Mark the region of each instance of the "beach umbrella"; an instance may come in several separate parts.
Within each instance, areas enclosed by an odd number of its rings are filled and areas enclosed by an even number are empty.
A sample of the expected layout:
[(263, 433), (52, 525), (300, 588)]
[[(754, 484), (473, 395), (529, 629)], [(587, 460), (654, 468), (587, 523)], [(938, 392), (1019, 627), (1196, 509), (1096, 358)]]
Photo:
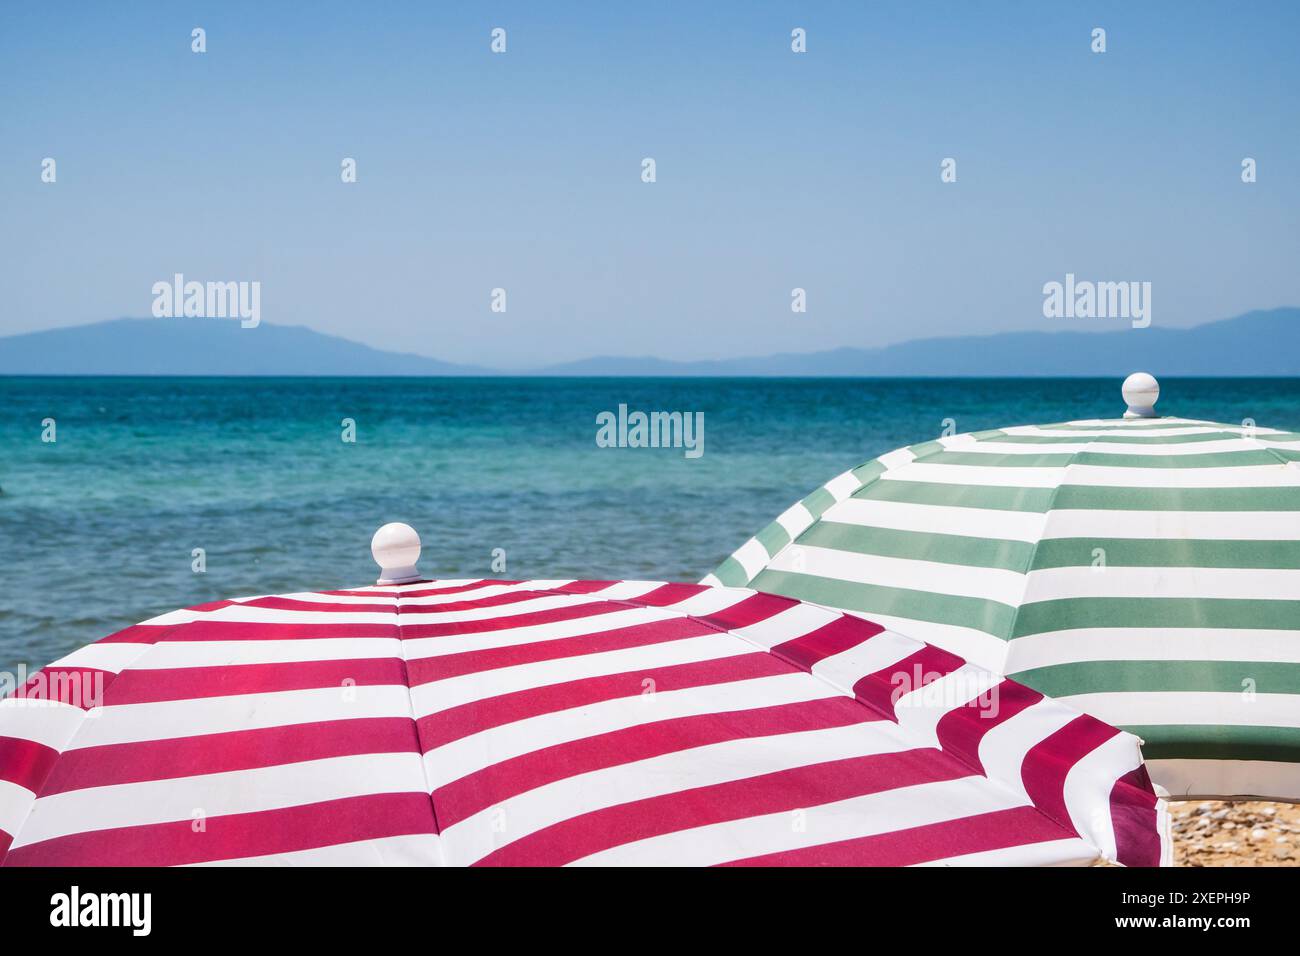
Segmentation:
[(5, 865), (326, 864), (435, 864), (464, 865), (1086, 863), (1102, 858), (1126, 864), (1160, 864), (1169, 855), (1165, 809), (1145, 775), (1136, 738), (947, 653), (853, 616), (753, 590), (628, 581), (413, 581), (420, 544), (409, 527), (389, 525), (376, 534), (375, 555), (386, 570), (377, 587), (220, 601), (154, 618), (75, 652), (43, 670), (0, 706), (0, 857)]
[(1300, 435), (1243, 425), (1154, 417), (1159, 388), (1153, 377), (1139, 372), (1125, 381), (1126, 417), (958, 434), (895, 451), (843, 473), (789, 509), (704, 579), (705, 583), (749, 587), (849, 610), (962, 656), (1140, 736), (1153, 780), (1176, 797), (1300, 797)]

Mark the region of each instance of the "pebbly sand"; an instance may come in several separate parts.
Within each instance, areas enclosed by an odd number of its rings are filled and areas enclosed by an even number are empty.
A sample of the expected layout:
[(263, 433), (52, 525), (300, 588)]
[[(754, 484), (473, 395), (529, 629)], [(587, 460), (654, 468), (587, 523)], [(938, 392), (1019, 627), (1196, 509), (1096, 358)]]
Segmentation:
[(1300, 866), (1300, 805), (1268, 802), (1187, 801), (1169, 803), (1174, 847), (1174, 866)]

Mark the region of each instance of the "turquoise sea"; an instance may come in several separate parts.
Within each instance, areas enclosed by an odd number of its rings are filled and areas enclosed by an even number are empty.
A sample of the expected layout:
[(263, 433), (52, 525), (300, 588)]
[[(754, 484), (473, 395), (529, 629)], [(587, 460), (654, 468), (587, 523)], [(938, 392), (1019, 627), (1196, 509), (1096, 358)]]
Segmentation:
[[(431, 577), (492, 577), (492, 551), (505, 549), (506, 577), (574, 577), (696, 580), (787, 506), (838, 473), (895, 447), (936, 437), (951, 418), (959, 431), (1122, 414), (1118, 380), (589, 379), (499, 378), (386, 379), (0, 378), (0, 670), (40, 666), (80, 645), (165, 611), (222, 597), (363, 585), (374, 581), (369, 538), (382, 522), (401, 520), (416, 526), (424, 542), (420, 571)], [(1159, 409), (1166, 414), (1300, 430), (1300, 380), (1163, 380)], [(704, 454), (688, 460), (681, 449), (597, 447), (596, 416), (622, 404), (631, 410), (704, 412)], [(191, 570), (195, 548), (206, 551), (206, 572)], [(347, 418), (355, 420), (356, 442), (340, 440)], [(44, 419), (54, 419), (56, 442), (42, 441)]]

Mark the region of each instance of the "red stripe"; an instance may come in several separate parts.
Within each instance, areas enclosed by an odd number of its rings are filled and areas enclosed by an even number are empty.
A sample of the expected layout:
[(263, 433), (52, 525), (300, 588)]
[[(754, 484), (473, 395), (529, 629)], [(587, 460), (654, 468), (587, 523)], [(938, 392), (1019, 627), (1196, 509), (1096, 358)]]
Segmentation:
[(788, 673), (788, 665), (760, 651), (748, 654), (581, 679), (522, 690), (460, 705), (421, 718), (417, 721), (425, 752), (478, 732), (543, 714), (557, 712), (613, 699), (756, 678)]
[(30, 677), (26, 683), (12, 694), (12, 698), (39, 701), (57, 701), (86, 711), (103, 703), (107, 687), (116, 680), (114, 673), (95, 668), (83, 667), (51, 667), (42, 669)]
[(968, 854), (1069, 838), (1073, 836), (1031, 807), (1017, 807), (867, 837), (751, 857), (724, 864), (728, 866), (906, 866)]
[(439, 821), (443, 830), (477, 812), (544, 785), (581, 774), (726, 741), (825, 729), (881, 719), (846, 697), (835, 697), (722, 713), (701, 714), (642, 724), (548, 747), (495, 763), (437, 789), (433, 795)]
[(531, 643), (410, 660), (407, 664), (409, 682), (412, 687), (442, 679), (518, 665), (675, 641), (715, 633), (710, 627), (688, 618), (673, 618), (562, 639), (536, 641)]
[(497, 607), (502, 607), (549, 597), (557, 597), (556, 593), (546, 590), (518, 590), (461, 601), (449, 602), (440, 604), (422, 605), (413, 604), (402, 606), (399, 611), (403, 614), (422, 614), (431, 615), (467, 611)]
[(807, 671), (823, 659), (841, 653), (859, 645), (884, 630), (880, 625), (861, 619), (841, 616), (833, 621), (805, 635), (772, 647), (770, 652), (789, 661), (798, 667)]
[(895, 703), (901, 696), (919, 689), (964, 666), (966, 662), (958, 656), (929, 645), (923, 645), (914, 653), (894, 664), (859, 679), (852, 688), (857, 699), (896, 720)]
[(0, 828), (0, 866), (5, 865), (6, 855), (13, 838), (12, 835)]
[(405, 686), (406, 680), (403, 662), (396, 658), (374, 658), (194, 667), (123, 671), (113, 683), (105, 703), (116, 705), (172, 701), (332, 687), (396, 685)]
[(420, 752), (413, 722), (407, 718), (359, 718), (347, 720), (335, 720), (167, 739), (97, 746), (71, 750), (63, 754), (41, 792), (42, 796), (78, 789), (261, 768), (305, 761), (362, 754)]
[(1145, 765), (1140, 765), (1117, 780), (1111, 792), (1109, 801), (1117, 848), (1116, 860), (1126, 866), (1160, 866), (1161, 846), (1156, 807), (1157, 799)]
[(589, 594), (604, 590), (622, 582), (610, 580), (585, 580), (583, 581), (574, 581), (553, 589), (556, 591), (571, 594)]
[(181, 625), (164, 625), (136, 624), (101, 639), (94, 643), (129, 643), (152, 644), (162, 637)]
[(767, 619), (801, 603), (796, 600), (763, 593), (757, 593), (727, 608), (697, 617), (723, 629), (734, 629), (751, 625)]
[(936, 733), (942, 749), (962, 760), (982, 774), (984, 770), (979, 754), (979, 747), (983, 738), (990, 730), (1043, 699), (1043, 695), (1011, 680), (1003, 680), (991, 689), (986, 699), (984, 695), (946, 713), (936, 724)]
[(195, 832), (193, 820), (109, 829), (70, 835), (14, 848), (3, 861), (5, 866), (164, 866), (190, 864), (288, 852), (393, 836), (435, 832), (429, 797), (423, 793), (391, 793), (348, 798), (282, 809), (208, 817), (201, 832)]
[(679, 583), (669, 583), (655, 589), (643, 595), (630, 599), (630, 603), (647, 606), (662, 607), (679, 603), (697, 595), (707, 589), (705, 586)]
[(1074, 831), (1064, 797), (1065, 778), (1077, 762), (1121, 731), (1086, 715), (1081, 715), (1030, 748), (1022, 764), (1022, 779), (1026, 790), (1034, 806), (1051, 817), (1064, 827)]
[(405, 620), (401, 621), (401, 637), (407, 639), (486, 633), (544, 624), (561, 622), (628, 610), (626, 605), (614, 602), (595, 601), (591, 602), (482, 620), (430, 623), (411, 623)]
[(25, 788), (35, 793), (39, 793), (51, 770), (59, 760), (59, 752), (55, 749), (31, 740), (0, 735), (0, 779)]
[(892, 789), (969, 776), (968, 769), (928, 748), (899, 753), (873, 755), (826, 762), (629, 802), (577, 816), (515, 840), (484, 857), (474, 865), (562, 865), (606, 849), (671, 832), (771, 813), (787, 812)]
[(277, 610), (332, 613), (382, 613), (395, 614), (397, 606), (395, 600), (385, 603), (367, 604), (324, 602), (318, 602), (275, 596), (237, 602), (237, 606)]
[[(381, 596), (399, 598), (430, 596), (465, 592), (493, 585), (509, 585), (521, 583), (517, 581), (483, 579), (450, 587), (432, 587), (424, 589), (401, 592), (397, 588), (364, 590), (357, 589), (347, 590), (334, 590), (313, 592), (329, 596), (349, 596), (364, 597)], [(436, 582), (426, 582), (432, 584)]]
[(202, 619), (181, 626), (165, 629), (167, 642), (202, 642), (206, 641), (328, 639), (365, 638), (385, 637), (394, 638), (399, 637), (398, 616), (394, 614), (391, 623), (350, 623), (346, 622), (325, 624), (311, 623), (249, 622)]

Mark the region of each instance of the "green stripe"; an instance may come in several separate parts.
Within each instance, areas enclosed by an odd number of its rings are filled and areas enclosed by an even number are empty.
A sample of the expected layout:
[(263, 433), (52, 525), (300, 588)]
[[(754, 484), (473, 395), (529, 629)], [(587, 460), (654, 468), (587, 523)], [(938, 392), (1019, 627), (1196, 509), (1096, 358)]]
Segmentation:
[(1171, 469), (1220, 467), (1279, 466), (1278, 458), (1267, 449), (1245, 449), (1238, 451), (1203, 453), (1191, 453), (1179, 455), (1110, 454), (1086, 451), (1079, 452), (1073, 459), (1073, 464), (1112, 467), (1166, 468)]
[(1143, 627), (1163, 629), (1190, 627), (1295, 630), (1300, 623), (1300, 600), (1282, 600), (1174, 598), (1153, 598), (1069, 598), (1035, 602), (1022, 605), (1016, 619), (1013, 637), (1079, 628), (1123, 628)]
[(823, 487), (816, 490), (800, 502), (812, 515), (814, 519), (818, 518), (830, 507), (836, 502), (833, 495)]
[(945, 449), (941, 442), (935, 440), (931, 440), (923, 443), (907, 446), (907, 450), (913, 454), (915, 458), (928, 458), (937, 453), (942, 453)]
[(1184, 420), (1154, 419), (1150, 423), (1138, 424), (1089, 424), (1078, 422), (1065, 422), (1032, 426), (1044, 430), (1071, 431), (1087, 431), (1094, 430), (1121, 433), (1138, 433), (1168, 429), (1186, 428), (1225, 427), (1219, 423)]
[(1223, 431), (1188, 435), (1156, 435), (1152, 436), (1136, 435), (1129, 436), (1110, 434), (1099, 436), (1057, 435), (1044, 436), (1036, 435), (1007, 435), (990, 439), (1000, 442), (1023, 444), (1063, 444), (1098, 443), (1159, 445), (1172, 444), (1191, 444), (1241, 438), (1238, 433)]
[(926, 457), (926, 464), (963, 465), (971, 465), (983, 467), (1063, 467), (1071, 463), (1075, 458), (1075, 453), (1031, 454), (960, 451), (945, 451)]
[(1147, 488), (1061, 485), (1056, 499), (1054, 510), (1074, 510), (1214, 511), (1300, 511), (1300, 486), (1288, 487), (1183, 488), (1167, 487)]
[(884, 464), (877, 460), (873, 460), (851, 470), (861, 484), (865, 485), (877, 479), (886, 470)]
[(769, 556), (774, 556), (791, 540), (789, 534), (780, 523), (774, 521), (758, 534), (757, 538), (767, 551)]
[(728, 556), (713, 572), (722, 585), (732, 587), (742, 587), (748, 585), (748, 577), (742, 565), (733, 557)]
[(928, 482), (893, 480), (881, 480), (857, 492), (853, 497), (865, 500), (871, 500), (1042, 513), (1047, 511), (1051, 503), (1054, 489), (964, 485)]
[[(1277, 662), (1239, 662), (1167, 660), (1148, 661), (1123, 660), (1074, 662), (1032, 669), (1011, 675), (1013, 679), (1049, 696), (1059, 697), (1096, 693), (1217, 692), (1239, 694), (1249, 688), (1260, 694), (1296, 694), (1296, 707), (1300, 710), (1300, 664)], [(1176, 649), (1175, 641), (1171, 639), (1171, 651)]]
[(764, 569), (757, 575), (751, 585), (755, 589), (867, 614), (884, 614), (924, 621), (962, 626), (985, 631), (1001, 638), (1009, 633), (1016, 612), (1010, 606), (985, 599), (936, 594), (932, 592), (856, 583), (810, 575)]
[(1028, 566), (1034, 546), (1026, 542), (914, 531), (906, 531), (839, 523), (832, 520), (822, 520), (799, 537), (799, 544), (834, 549), (847, 552), (985, 568), (997, 568), (1022, 572)]
[(1089, 566), (1094, 563), (1093, 550), (1100, 548), (1104, 553), (1105, 565), (1112, 567), (1179, 567), (1300, 569), (1300, 541), (1210, 540), (1175, 539), (1119, 539), (1100, 537), (1093, 538), (1042, 539), (1033, 558), (1033, 569)]
[(1143, 754), (1146, 759), (1222, 759), (1300, 762), (1300, 728), (1256, 726), (1172, 725), (1133, 725), (1122, 728), (1144, 739)]

